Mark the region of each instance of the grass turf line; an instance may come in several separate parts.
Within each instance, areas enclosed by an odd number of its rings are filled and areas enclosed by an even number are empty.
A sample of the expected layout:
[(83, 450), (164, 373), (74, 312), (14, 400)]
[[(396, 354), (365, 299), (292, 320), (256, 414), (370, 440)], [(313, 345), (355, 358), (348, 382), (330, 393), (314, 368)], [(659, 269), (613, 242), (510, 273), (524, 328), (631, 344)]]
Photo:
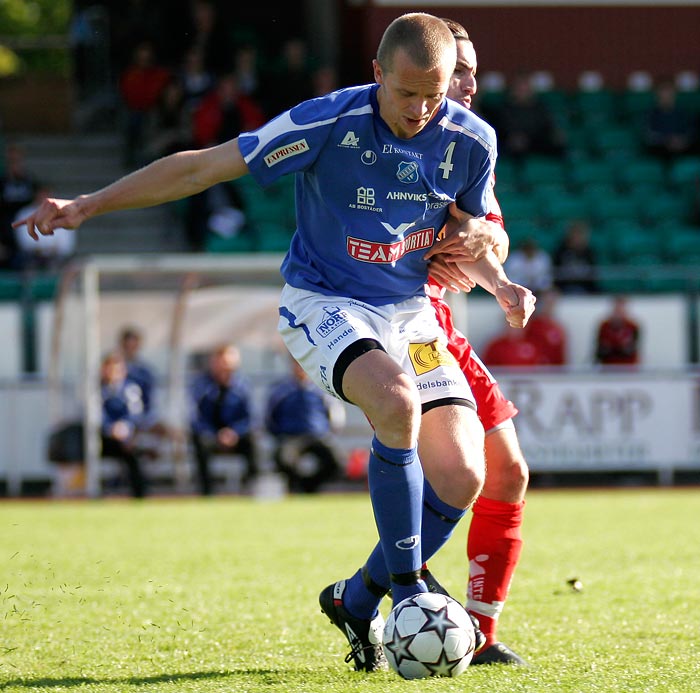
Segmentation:
[[(326, 584), (349, 575), (361, 564), (376, 538), (368, 499), (364, 494), (293, 497), (272, 503), (232, 497), (81, 502), (6, 502), (0, 506), (2, 574), (0, 582), (0, 688), (3, 692), (58, 691), (113, 693), (128, 691), (342, 692), (391, 693), (419, 685), (421, 691), (558, 692), (636, 691), (689, 693), (700, 679), (700, 551), (700, 523), (695, 521), (700, 494), (697, 490), (534, 491), (529, 494), (524, 524), (525, 548), (501, 622), (500, 637), (531, 662), (529, 669), (478, 667), (453, 680), (437, 679), (411, 684), (390, 673), (367, 676), (352, 671), (342, 660), (348, 649), (341, 635), (318, 610), (317, 595)], [(463, 599), (466, 564), (464, 554), (468, 517), (430, 567), (457, 598)], [(576, 576), (584, 589), (575, 593), (566, 582)]]

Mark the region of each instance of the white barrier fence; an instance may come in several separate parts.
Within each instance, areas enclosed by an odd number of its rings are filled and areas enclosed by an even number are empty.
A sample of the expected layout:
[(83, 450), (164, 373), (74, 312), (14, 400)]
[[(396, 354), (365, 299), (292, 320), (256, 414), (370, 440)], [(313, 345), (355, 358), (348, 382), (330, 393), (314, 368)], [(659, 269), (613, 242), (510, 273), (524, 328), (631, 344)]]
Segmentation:
[[(522, 446), (533, 472), (655, 471), (661, 483), (672, 483), (675, 470), (700, 470), (700, 371), (679, 371), (669, 372), (629, 372), (607, 371), (543, 373), (509, 371), (498, 374), (502, 388), (520, 409), (516, 422)], [(48, 431), (48, 394), (46, 384), (39, 380), (0, 383), (0, 482), (5, 482), (8, 495), (20, 495), (24, 482), (51, 481), (55, 470), (46, 458), (46, 439)], [(340, 436), (339, 446), (347, 451), (369, 442), (357, 434), (364, 423), (354, 408), (350, 413), (347, 437)]]

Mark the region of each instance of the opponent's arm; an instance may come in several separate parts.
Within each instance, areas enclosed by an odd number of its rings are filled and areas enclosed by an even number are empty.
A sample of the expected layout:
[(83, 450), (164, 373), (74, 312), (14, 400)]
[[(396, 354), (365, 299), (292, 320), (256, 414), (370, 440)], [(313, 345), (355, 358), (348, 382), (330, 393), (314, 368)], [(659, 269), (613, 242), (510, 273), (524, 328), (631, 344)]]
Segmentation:
[[(448, 263), (466, 259), (476, 260), (485, 254), (488, 249), (493, 249), (500, 261), (504, 262), (507, 256), (509, 247), (509, 239), (503, 225), (488, 218), (476, 217), (458, 208), (456, 203), (451, 203), (449, 211), (450, 213), (444, 228), (444, 232), (438, 240), (425, 255), (425, 259), (431, 259), (440, 253)], [(490, 214), (500, 219), (500, 208), (495, 198), (492, 203), (495, 207)]]
[(459, 261), (455, 264), (464, 274), (495, 296), (497, 301), (505, 313), (508, 324), (513, 327), (524, 327), (527, 323), (535, 308), (536, 297), (528, 288), (514, 283), (508, 278), (495, 252), (489, 250), (478, 260), (473, 262), (467, 261)]
[(29, 235), (38, 240), (39, 235), (52, 235), (54, 230), (59, 227), (75, 229), (88, 219), (108, 212), (153, 206), (193, 195), (202, 191), (217, 183), (241, 177), (249, 171), (235, 139), (207, 149), (179, 152), (157, 160), (141, 169), (129, 174), (100, 190), (68, 200), (50, 198), (44, 201), (34, 213), (13, 223), (14, 228), (26, 224)]

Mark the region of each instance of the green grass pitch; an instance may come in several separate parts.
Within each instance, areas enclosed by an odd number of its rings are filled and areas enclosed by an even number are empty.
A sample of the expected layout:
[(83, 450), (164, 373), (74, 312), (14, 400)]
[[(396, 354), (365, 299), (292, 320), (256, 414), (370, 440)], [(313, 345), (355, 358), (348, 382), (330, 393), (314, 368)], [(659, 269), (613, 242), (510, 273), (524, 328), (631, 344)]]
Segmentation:
[[(407, 682), (390, 672), (367, 676), (352, 671), (343, 661), (348, 645), (318, 609), (317, 594), (327, 584), (354, 572), (376, 539), (368, 497), (364, 494), (293, 497), (275, 502), (236, 497), (65, 502), (6, 501), (0, 505), (2, 575), (0, 579), (0, 692), (17, 693), (32, 691), (89, 693), (222, 691), (240, 693), (264, 691), (319, 693), (426, 691), (550, 692), (649, 691), (689, 693), (700, 688), (700, 490), (591, 490), (574, 491), (534, 491), (529, 494), (524, 530), (525, 550), (501, 622), (500, 637), (530, 661), (530, 668), (472, 667), (460, 678)], [(468, 517), (430, 567), (457, 598), (463, 599), (466, 565), (464, 551)], [(566, 580), (580, 578), (584, 590), (575, 593)]]

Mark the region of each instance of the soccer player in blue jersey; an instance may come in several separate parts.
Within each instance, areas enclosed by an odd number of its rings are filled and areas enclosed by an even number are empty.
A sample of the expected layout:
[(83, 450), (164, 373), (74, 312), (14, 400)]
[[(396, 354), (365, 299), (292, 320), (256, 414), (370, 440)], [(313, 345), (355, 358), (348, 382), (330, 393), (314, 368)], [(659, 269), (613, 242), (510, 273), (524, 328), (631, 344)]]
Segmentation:
[[(381, 646), (382, 619), (378, 609), (382, 596), (373, 587), (390, 588), (395, 603), (428, 588), (420, 577), (421, 565), (446, 542), (458, 521), (478, 495), (484, 480), (484, 433), (476, 415), (474, 399), (461, 369), (446, 347), (446, 339), (424, 290), (428, 265), (426, 254), (447, 222), (452, 232), (460, 232), (460, 211), (479, 217), (489, 212), (497, 145), (493, 128), (445, 95), (456, 64), (456, 42), (445, 22), (427, 13), (409, 13), (394, 20), (384, 33), (373, 64), (375, 83), (345, 89), (299, 104), (254, 131), (209, 149), (177, 153), (156, 161), (94, 193), (71, 200), (49, 200), (23, 221), (33, 236), (50, 234), (55, 227), (77, 228), (85, 220), (110, 211), (154, 205), (192, 195), (215, 184), (250, 174), (264, 186), (285, 174), (296, 174), (297, 227), (281, 269), (286, 283), (281, 296), (279, 329), (288, 349), (315, 382), (330, 393), (359, 407), (375, 428), (368, 471), (370, 497), (380, 540), (363, 566), (351, 578), (329, 585), (320, 595), (321, 608), (350, 642), (356, 669), (370, 671), (386, 667)], [(522, 328), (535, 308), (531, 291), (510, 281), (492, 249), (469, 265), (469, 277), (494, 294), (510, 325)]]

